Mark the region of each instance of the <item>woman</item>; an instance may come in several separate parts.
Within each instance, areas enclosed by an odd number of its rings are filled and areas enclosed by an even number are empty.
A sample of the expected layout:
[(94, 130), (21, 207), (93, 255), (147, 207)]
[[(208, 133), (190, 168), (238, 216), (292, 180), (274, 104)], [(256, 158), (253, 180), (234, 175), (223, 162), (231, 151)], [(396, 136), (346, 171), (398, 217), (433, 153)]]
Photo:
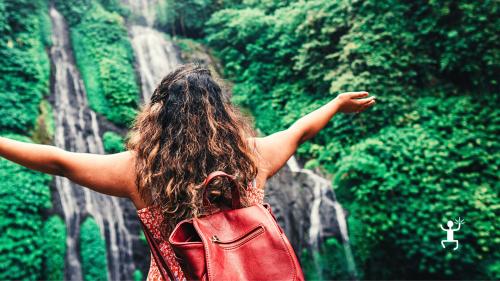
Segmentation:
[[(166, 76), (155, 90), (149, 103), (142, 108), (135, 121), (126, 145), (128, 151), (107, 155), (70, 152), (53, 146), (25, 143), (0, 137), (0, 156), (37, 171), (65, 177), (83, 186), (104, 194), (129, 198), (136, 207), (139, 217), (151, 231), (157, 240), (164, 255), (169, 257), (168, 262), (172, 271), (182, 280), (184, 276), (166, 240), (176, 223), (184, 219), (202, 215), (210, 210), (203, 210), (198, 186), (210, 172), (218, 170), (237, 176), (243, 196), (242, 201), (244, 205), (262, 203), (266, 181), (280, 169), (295, 152), (299, 145), (316, 135), (337, 112), (351, 113), (360, 112), (375, 104), (375, 99), (366, 92), (351, 92), (341, 94), (322, 107), (299, 119), (287, 129), (265, 137), (256, 137), (249, 124), (232, 104), (212, 77), (208, 69), (194, 64), (186, 64)], [(223, 203), (227, 194), (220, 180), (212, 185), (211, 199)], [(151, 258), (151, 267), (148, 280), (161, 280), (155, 262)]]

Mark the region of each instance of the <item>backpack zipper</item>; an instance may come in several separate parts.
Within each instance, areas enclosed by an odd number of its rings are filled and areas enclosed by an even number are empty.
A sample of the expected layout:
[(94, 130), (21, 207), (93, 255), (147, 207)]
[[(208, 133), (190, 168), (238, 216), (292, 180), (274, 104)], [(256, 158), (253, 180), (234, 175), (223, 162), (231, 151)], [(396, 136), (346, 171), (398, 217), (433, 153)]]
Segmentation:
[(212, 236), (211, 239), (212, 242), (217, 244), (222, 247), (228, 249), (236, 248), (240, 246), (250, 240), (263, 233), (265, 230), (264, 226), (260, 225), (255, 228), (246, 234), (241, 237), (228, 241), (222, 241), (215, 235)]

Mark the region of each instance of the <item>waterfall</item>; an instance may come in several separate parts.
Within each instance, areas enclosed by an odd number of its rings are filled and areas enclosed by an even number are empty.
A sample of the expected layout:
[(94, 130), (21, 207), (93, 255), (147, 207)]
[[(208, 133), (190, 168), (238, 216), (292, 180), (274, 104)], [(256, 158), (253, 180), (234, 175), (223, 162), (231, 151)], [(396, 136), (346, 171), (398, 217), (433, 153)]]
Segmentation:
[[(290, 171), (295, 174), (303, 174), (307, 176), (308, 181), (312, 182), (312, 201), (310, 205), (309, 222), (308, 236), (309, 242), (309, 246), (319, 252), (319, 242), (321, 238), (326, 236), (325, 229), (331, 222), (335, 218), (342, 243), (346, 260), (347, 270), (352, 279), (357, 279), (357, 273), (349, 239), (346, 219), (344, 210), (340, 204), (336, 199), (329, 180), (322, 177), (311, 170), (301, 168), (293, 155), (287, 162), (287, 166)], [(321, 211), (326, 208), (334, 211), (334, 218), (330, 216), (322, 216)], [(318, 272), (321, 272), (317, 263)], [(325, 221), (324, 217), (331, 221)]]
[(148, 102), (154, 90), (164, 76), (174, 69), (180, 62), (174, 46), (170, 41), (166, 39), (165, 34), (158, 31), (150, 27), (134, 25), (129, 28), (133, 48), (138, 66), (138, 70), (141, 80), (141, 89), (143, 100), (143, 102)]
[(346, 261), (347, 266), (347, 270), (353, 280), (357, 280), (358, 275), (355, 263), (350, 244), (347, 228), (346, 216), (345, 215), (344, 210), (341, 205), (335, 201), (334, 206), (336, 213), (342, 239), (342, 244), (343, 244)]
[[(130, 279), (134, 268), (132, 257), (132, 243), (131, 236), (125, 225), (122, 204), (131, 204), (128, 200), (101, 194), (76, 184), (63, 177), (55, 176), (56, 187), (67, 229), (67, 238), (66, 265), (65, 280), (82, 280), (82, 273), (78, 250), (79, 248), (80, 224), (88, 214), (94, 218), (107, 245), (108, 280)], [(95, 113), (89, 109), (85, 90), (72, 56), (68, 31), (65, 21), (58, 11), (51, 7), (50, 14), (52, 25), (52, 40), (53, 44), (50, 50), (50, 55), (53, 67), (52, 71), (53, 77), (52, 94), (54, 98), (54, 112), (56, 128), (55, 133), (55, 145), (63, 149), (74, 152), (104, 154), (103, 144), (99, 134), (99, 127)]]
[[(310, 221), (309, 234), (309, 243), (315, 248), (319, 247), (318, 241), (322, 234), (320, 211), (320, 206), (326, 195), (326, 191), (330, 188), (330, 182), (326, 179), (316, 174), (312, 171), (307, 169), (301, 169), (299, 165), (294, 156), (292, 156), (287, 162), (288, 168), (294, 173), (302, 173), (307, 174), (309, 179), (313, 182), (313, 200), (311, 204)], [(337, 203), (336, 201), (333, 202)]]
[(148, 102), (154, 90), (164, 76), (174, 69), (181, 61), (173, 43), (167, 39), (166, 34), (152, 28), (155, 20), (156, 10), (162, 0), (122, 0), (121, 3), (132, 11), (135, 24), (129, 26), (129, 33), (134, 53), (141, 82), (142, 102)]
[(163, 0), (122, 0), (121, 3), (132, 11), (135, 17), (135, 21), (143, 23), (147, 26), (151, 26), (154, 24), (156, 13), (156, 9), (158, 9), (158, 5)]

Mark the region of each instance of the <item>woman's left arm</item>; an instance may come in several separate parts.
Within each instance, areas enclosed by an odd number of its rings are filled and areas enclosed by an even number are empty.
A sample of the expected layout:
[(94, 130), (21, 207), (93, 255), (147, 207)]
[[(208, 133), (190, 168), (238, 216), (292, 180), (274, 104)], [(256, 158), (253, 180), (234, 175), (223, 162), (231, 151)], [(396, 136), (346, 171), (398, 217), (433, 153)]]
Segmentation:
[(129, 151), (113, 154), (104, 155), (88, 153), (82, 153), (70, 152), (54, 146), (48, 145), (28, 143), (14, 140), (0, 136), (0, 156), (21, 165), (34, 170), (54, 175), (66, 177), (76, 183), (101, 193), (122, 197), (130, 197), (131, 192), (135, 185), (135, 172), (133, 163), (133, 155)]

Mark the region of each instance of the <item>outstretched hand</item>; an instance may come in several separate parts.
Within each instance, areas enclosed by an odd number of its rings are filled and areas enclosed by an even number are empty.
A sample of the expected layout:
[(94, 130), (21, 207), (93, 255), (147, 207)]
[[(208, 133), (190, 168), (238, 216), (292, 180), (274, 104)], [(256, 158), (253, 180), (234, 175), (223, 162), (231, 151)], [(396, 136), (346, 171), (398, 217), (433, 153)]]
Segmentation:
[(369, 96), (369, 92), (345, 92), (347, 93), (342, 93), (338, 95), (335, 99), (338, 103), (338, 111), (345, 113), (359, 113), (367, 109), (375, 104), (375, 96)]

